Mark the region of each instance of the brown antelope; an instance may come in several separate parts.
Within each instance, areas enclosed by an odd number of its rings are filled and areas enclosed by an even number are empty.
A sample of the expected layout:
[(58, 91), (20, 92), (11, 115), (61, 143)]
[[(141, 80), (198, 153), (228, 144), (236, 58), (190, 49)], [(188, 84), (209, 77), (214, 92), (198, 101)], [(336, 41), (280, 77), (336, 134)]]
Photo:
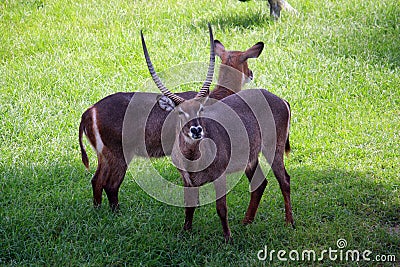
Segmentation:
[(190, 99), (186, 99), (169, 91), (160, 81), (153, 67), (142, 34), (142, 45), (150, 73), (157, 86), (165, 96), (171, 99), (169, 109), (173, 109), (177, 114), (175, 142), (172, 153), (173, 162), (180, 172), (185, 188), (184, 192), (185, 204), (185, 219), (184, 230), (192, 229), (192, 222), (195, 209), (198, 204), (199, 187), (210, 182), (214, 183), (216, 194), (216, 208), (222, 224), (225, 241), (230, 241), (231, 235), (228, 223), (226, 197), (226, 175), (235, 172), (244, 171), (250, 183), (251, 193), (251, 199), (243, 223), (248, 224), (253, 221), (267, 182), (258, 161), (258, 157), (261, 152), (269, 163), (278, 182), (284, 198), (286, 223), (294, 224), (290, 199), (290, 177), (286, 171), (284, 164), (284, 153), (290, 151), (289, 139), (290, 111), (289, 103), (266, 90), (260, 89), (248, 89), (229, 96), (218, 101), (208, 101), (208, 91), (202, 88), (196, 96)]
[[(91, 181), (92, 185), (94, 206), (100, 206), (102, 201), (102, 191), (105, 190), (112, 211), (119, 207), (118, 198), (119, 188), (125, 176), (128, 164), (134, 156), (151, 157), (160, 157), (171, 154), (171, 148), (161, 146), (161, 130), (166, 119), (170, 112), (161, 108), (157, 103), (161, 94), (136, 92), (124, 93), (120, 92), (104, 98), (85, 111), (82, 116), (79, 128), (79, 141), (83, 163), (88, 170), (89, 166), (88, 157), (82, 142), (82, 137), (84, 133), (96, 153), (98, 161), (97, 169)], [(212, 98), (219, 99), (241, 90), (243, 84), (253, 77), (252, 71), (248, 68), (247, 59), (258, 57), (263, 49), (263, 42), (258, 43), (244, 52), (238, 51), (227, 51), (219, 40), (213, 41), (211, 27), (209, 27), (211, 44), (214, 44), (218, 56), (222, 59), (218, 84), (210, 94)], [(139, 140), (123, 147), (123, 131), (124, 121), (129, 105), (134, 99), (145, 107), (150, 107), (151, 111), (148, 115), (137, 112), (132, 116), (136, 118), (135, 128), (138, 132), (131, 132), (126, 139)], [(214, 69), (214, 54), (210, 61), (208, 78), (202, 88), (207, 91), (210, 86)], [(180, 98), (187, 99), (193, 98), (196, 94), (195, 92), (177, 93)], [(173, 127), (170, 135), (173, 141), (175, 132)], [(145, 141), (145, 148), (142, 147), (141, 139)], [(220, 86), (228, 83), (226, 87)]]

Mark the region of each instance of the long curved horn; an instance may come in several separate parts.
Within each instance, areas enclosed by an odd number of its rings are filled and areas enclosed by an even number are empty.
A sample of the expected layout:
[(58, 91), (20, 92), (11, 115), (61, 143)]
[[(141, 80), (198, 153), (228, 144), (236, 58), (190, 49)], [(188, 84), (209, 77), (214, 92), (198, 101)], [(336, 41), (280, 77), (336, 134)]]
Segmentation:
[(209, 32), (210, 36), (210, 61), (206, 79), (201, 89), (196, 96), (196, 98), (204, 97), (208, 95), (209, 91), (213, 78), (215, 63), (215, 58), (214, 39), (212, 29), (210, 23), (208, 23)]
[(146, 61), (148, 68), (149, 71), (153, 80), (162, 93), (164, 95), (171, 99), (177, 106), (181, 103), (185, 101), (185, 99), (169, 91), (164, 85), (159, 77), (155, 71), (149, 56), (147, 48), (145, 42), (142, 30), (141, 33), (141, 37), (142, 45)]

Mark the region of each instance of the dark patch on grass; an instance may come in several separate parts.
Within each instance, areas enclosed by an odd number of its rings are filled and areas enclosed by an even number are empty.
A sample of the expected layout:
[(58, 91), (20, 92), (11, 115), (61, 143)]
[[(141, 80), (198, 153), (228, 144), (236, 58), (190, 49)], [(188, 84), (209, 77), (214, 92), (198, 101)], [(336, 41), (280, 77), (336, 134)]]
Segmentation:
[[(224, 258), (224, 262), (233, 264), (244, 259), (256, 263), (256, 252), (264, 246), (279, 249), (315, 249), (326, 246), (333, 246), (338, 238), (345, 238), (352, 247), (367, 249), (371, 241), (383, 242), (373, 248), (376, 253), (397, 253), (396, 243), (400, 240), (390, 232), (397, 227), (399, 206), (395, 203), (383, 203), (397, 198), (385, 185), (369, 180), (367, 174), (336, 170), (317, 170), (307, 167), (292, 167), (288, 170), (292, 177), (292, 197), (297, 230), (284, 226), (283, 200), (275, 178), (271, 176), (256, 221), (251, 225), (244, 227), (240, 223), (248, 203), (247, 179), (243, 178), (228, 196), (229, 217), (235, 243), (230, 246), (224, 245), (220, 223), (213, 204), (200, 207), (195, 214), (193, 231), (189, 232), (182, 232), (184, 208), (172, 207), (154, 200), (143, 192), (129, 177), (121, 189), (121, 211), (117, 214), (111, 213), (104, 195), (104, 207), (94, 210), (91, 205), (91, 191), (90, 182), (82, 167), (78, 165), (69, 167), (61, 166), (54, 166), (41, 170), (35, 167), (36, 176), (29, 178), (21, 178), (19, 185), (15, 182), (20, 173), (31, 173), (30, 168), (17, 171), (1, 169), (1, 173), (10, 179), (2, 184), (3, 191), (2, 206), (7, 208), (2, 210), (1, 215), (4, 220), (1, 230), (2, 245), (0, 258), (3, 263), (20, 262), (38, 262), (55, 263), (70, 259), (72, 264), (87, 262), (117, 265), (121, 264), (160, 263), (171, 265), (205, 265), (214, 263)], [(67, 177), (65, 173), (70, 173), (77, 174), (77, 177)], [(376, 233), (372, 238), (369, 234), (372, 228)], [(60, 176), (56, 177), (55, 173), (64, 173)], [(19, 198), (19, 194), (24, 194), (25, 198)]]

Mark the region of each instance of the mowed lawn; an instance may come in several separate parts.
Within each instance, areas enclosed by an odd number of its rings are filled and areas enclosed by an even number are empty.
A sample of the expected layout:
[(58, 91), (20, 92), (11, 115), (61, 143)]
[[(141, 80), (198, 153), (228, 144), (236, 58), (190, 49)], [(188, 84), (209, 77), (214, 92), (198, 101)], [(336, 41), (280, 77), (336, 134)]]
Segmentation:
[[(297, 16), (284, 11), (278, 22), (270, 20), (267, 1), (165, 1), (41, 0), (9, 1), (0, 1), (0, 265), (9, 266), (41, 265), (50, 266), (218, 266), (303, 265), (326, 266), (398, 266), (400, 261), (400, 5), (398, 1), (339, 0), (325, 1), (290, 0), (291, 5), (300, 12)], [(285, 225), (283, 200), (276, 178), (268, 172), (269, 181), (254, 224), (244, 227), (240, 223), (249, 204), (248, 181), (244, 176), (228, 196), (229, 218), (234, 244), (224, 245), (221, 225), (213, 204), (202, 206), (195, 213), (193, 229), (190, 233), (183, 232), (184, 209), (159, 202), (144, 192), (136, 183), (142, 164), (153, 164), (163, 175), (179, 184), (178, 174), (168, 158), (150, 161), (134, 160), (120, 190), (121, 211), (117, 214), (110, 212), (105, 194), (103, 206), (95, 211), (92, 205), (92, 190), (90, 180), (96, 168), (96, 156), (85, 141), (91, 164), (90, 172), (86, 171), (81, 161), (78, 143), (78, 128), (81, 114), (90, 106), (107, 95), (121, 91), (157, 91), (152, 87), (147, 87), (149, 76), (140, 44), (140, 30), (144, 31), (152, 59), (157, 71), (161, 72), (180, 64), (209, 61), (209, 50), (207, 22), (212, 24), (215, 37), (228, 49), (243, 50), (262, 40), (266, 45), (259, 59), (248, 60), (256, 78), (247, 88), (265, 88), (290, 102), (292, 109), (291, 139), (292, 152), (285, 162), (291, 178), (295, 230)], [(348, 250), (362, 252), (369, 251), (368, 260), (357, 262), (345, 257)], [(175, 91), (199, 90), (199, 83), (170, 88)], [(302, 251), (316, 251), (316, 259), (306, 257), (302, 260)], [(264, 160), (263, 169), (268, 170)]]

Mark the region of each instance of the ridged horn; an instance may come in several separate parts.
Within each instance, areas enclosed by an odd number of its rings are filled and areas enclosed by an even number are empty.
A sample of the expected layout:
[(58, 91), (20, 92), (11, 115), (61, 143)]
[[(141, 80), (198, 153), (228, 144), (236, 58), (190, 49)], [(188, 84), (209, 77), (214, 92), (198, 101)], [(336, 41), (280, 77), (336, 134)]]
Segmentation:
[(215, 63), (215, 58), (214, 39), (212, 29), (212, 28), (209, 22), (208, 24), (210, 39), (210, 61), (207, 74), (206, 79), (201, 89), (196, 96), (196, 98), (206, 97), (209, 93), (209, 90), (213, 79)]
[(147, 48), (145, 42), (142, 30), (141, 33), (141, 37), (142, 45), (147, 65), (152, 78), (155, 83), (160, 91), (161, 91), (163, 95), (167, 96), (169, 98), (177, 105), (178, 105), (186, 100), (185, 99), (169, 91), (162, 82), (155, 71), (149, 56)]

